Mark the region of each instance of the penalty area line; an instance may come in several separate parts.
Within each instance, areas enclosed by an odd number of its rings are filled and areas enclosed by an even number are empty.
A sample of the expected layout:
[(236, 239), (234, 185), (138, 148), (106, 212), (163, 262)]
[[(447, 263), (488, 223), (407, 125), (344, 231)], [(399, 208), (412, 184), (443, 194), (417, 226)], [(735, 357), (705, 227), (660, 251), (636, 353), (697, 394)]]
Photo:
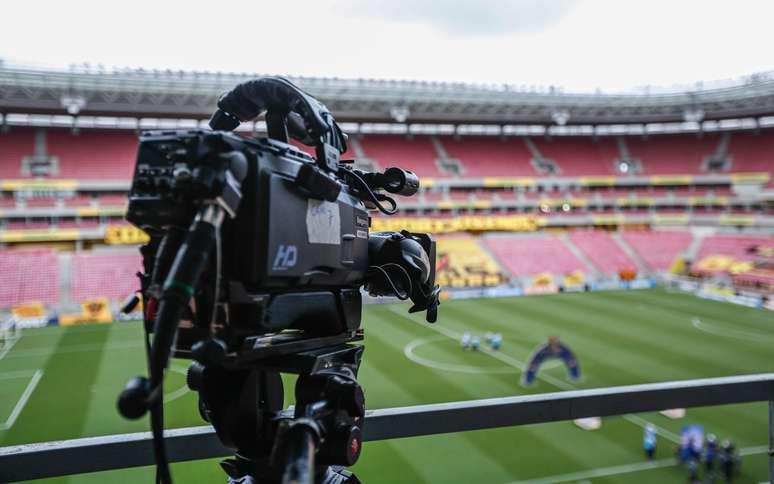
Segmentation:
[(0, 426), (0, 430), (6, 430), (11, 428), (23, 410), (43, 375), (43, 371), (39, 369), (32, 375), (33, 376), (19, 399), (13, 409), (7, 420)]

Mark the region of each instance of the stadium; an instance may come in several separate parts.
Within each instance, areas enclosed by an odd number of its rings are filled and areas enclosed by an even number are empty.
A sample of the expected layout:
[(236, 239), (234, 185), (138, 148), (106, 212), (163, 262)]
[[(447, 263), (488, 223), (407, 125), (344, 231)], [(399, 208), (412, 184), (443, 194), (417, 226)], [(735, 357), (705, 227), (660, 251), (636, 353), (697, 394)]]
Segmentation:
[[(354, 165), (370, 171), (400, 166), (420, 176), (420, 193), (400, 200), (397, 217), (372, 216), (371, 231), (402, 230), (433, 233), (437, 240), (436, 280), (443, 288), (438, 324), (429, 327), (395, 301), (364, 306), (365, 356), (360, 376), (368, 407), (373, 409), (770, 372), (774, 315), (774, 74), (762, 73), (729, 82), (625, 94), (589, 94), (501, 85), (311, 77), (290, 78), (329, 107), (347, 134)], [(205, 128), (220, 93), (259, 75), (91, 67), (33, 68), (0, 62), (0, 316), (2, 323), (0, 358), (0, 446), (14, 445), (147, 431), (148, 422), (123, 420), (115, 410), (115, 399), (127, 377), (144, 371), (141, 312), (122, 314), (120, 307), (138, 288), (136, 273), (142, 270), (139, 248), (149, 237), (124, 220), (140, 131)], [(758, 483), (769, 480), (768, 411), (765, 403), (745, 403), (465, 432), (367, 443), (355, 470), (363, 482), (558, 482), (631, 483), (684, 482), (688, 471), (676, 458), (690, 425), (734, 443), (742, 463), (733, 482)], [(185, 386), (185, 362), (173, 361), (165, 396), (167, 428), (202, 426), (194, 393)], [(521, 384), (534, 350), (557, 334), (576, 354), (583, 376), (570, 380), (563, 365), (545, 364), (533, 385)], [(150, 466), (34, 481), (39, 482), (149, 482), (154, 474)], [(175, 464), (172, 471), (179, 482), (220, 482), (224, 477), (214, 459)], [(656, 429), (655, 458), (644, 459), (641, 442), (646, 428)], [(266, 122), (257, 119), (237, 128), (244, 137), (266, 136)], [(465, 333), (484, 341), (478, 351), (460, 349)], [(486, 332), (501, 335), (502, 347), (490, 347)], [(292, 400), (292, 385), (286, 385), (286, 403)]]

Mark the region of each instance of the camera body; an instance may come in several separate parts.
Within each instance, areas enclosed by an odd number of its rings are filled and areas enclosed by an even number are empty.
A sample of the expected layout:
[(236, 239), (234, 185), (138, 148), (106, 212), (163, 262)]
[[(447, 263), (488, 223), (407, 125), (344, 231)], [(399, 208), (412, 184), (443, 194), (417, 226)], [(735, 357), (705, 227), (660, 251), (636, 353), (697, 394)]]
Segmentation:
[[(431, 237), (421, 234), (369, 234), (369, 218), (362, 191), (350, 183), (351, 176), (386, 185), (391, 190), (406, 189), (400, 181), (409, 178), (409, 190), (417, 189), (411, 173), (393, 167), (386, 172), (393, 176), (361, 173), (342, 166), (334, 173), (320, 166), (313, 157), (290, 144), (268, 138), (249, 138), (227, 132), (194, 130), (148, 132), (141, 135), (126, 219), (154, 237), (160, 237), (171, 227), (189, 227), (204, 202), (215, 200), (233, 215), (225, 218), (219, 232), (218, 257), (211, 257), (187, 312), (178, 325), (174, 355), (191, 358), (197, 344), (216, 336), (226, 355), (241, 356), (241, 360), (257, 358), (256, 345), (265, 346), (264, 336), (286, 330), (301, 330), (306, 337), (342, 335), (357, 340), (361, 320), (362, 298), (359, 288), (365, 284), (376, 295), (389, 294), (393, 288), (380, 282), (383, 274), (369, 274), (369, 267), (387, 266), (387, 274), (404, 261), (398, 249), (402, 242), (422, 247), (416, 262), (423, 266), (422, 283), (433, 288), (435, 248)], [(397, 285), (410, 293), (410, 289), (398, 274)], [(155, 263), (156, 252), (146, 257)], [(146, 289), (155, 292), (149, 280)]]

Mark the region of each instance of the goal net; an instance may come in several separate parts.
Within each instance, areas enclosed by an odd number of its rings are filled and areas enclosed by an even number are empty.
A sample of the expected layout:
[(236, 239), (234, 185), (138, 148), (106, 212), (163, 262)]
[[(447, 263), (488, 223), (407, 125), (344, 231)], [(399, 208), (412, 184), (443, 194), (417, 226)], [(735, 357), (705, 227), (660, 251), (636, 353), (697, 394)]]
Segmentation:
[(21, 336), (21, 327), (18, 323), (15, 317), (11, 316), (1, 319), (0, 320), (0, 351), (6, 351), (10, 349)]

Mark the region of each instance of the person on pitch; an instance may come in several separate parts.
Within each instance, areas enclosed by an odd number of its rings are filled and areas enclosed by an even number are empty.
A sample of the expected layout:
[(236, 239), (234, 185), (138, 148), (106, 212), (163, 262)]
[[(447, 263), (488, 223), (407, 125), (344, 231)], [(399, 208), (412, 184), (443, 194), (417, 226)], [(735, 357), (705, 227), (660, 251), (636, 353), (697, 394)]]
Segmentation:
[(655, 454), (657, 443), (657, 434), (656, 429), (654, 425), (649, 423), (645, 428), (643, 440), (643, 445), (645, 454), (648, 460), (652, 460)]

